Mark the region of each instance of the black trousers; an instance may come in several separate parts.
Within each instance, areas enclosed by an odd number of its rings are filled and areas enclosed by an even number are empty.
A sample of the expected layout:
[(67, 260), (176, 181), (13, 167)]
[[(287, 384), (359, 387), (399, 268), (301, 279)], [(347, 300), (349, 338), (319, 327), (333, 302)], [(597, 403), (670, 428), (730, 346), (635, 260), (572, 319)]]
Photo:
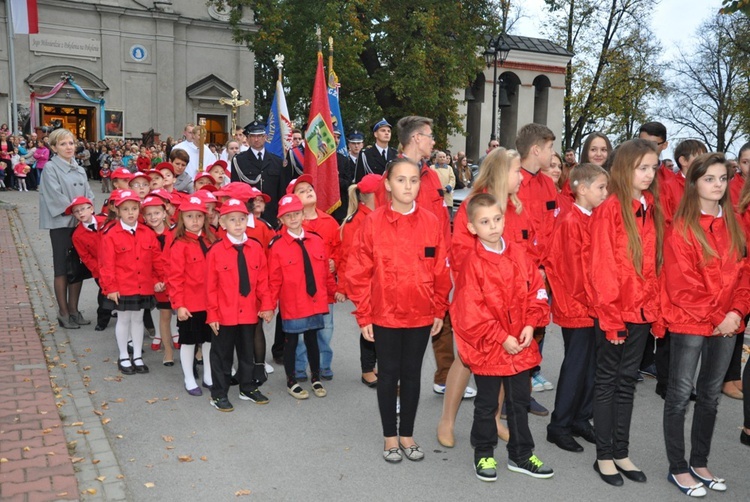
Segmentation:
[(259, 387), (253, 378), (255, 366), (254, 349), (254, 339), (256, 335), (256, 324), (243, 324), (232, 326), (220, 326), (219, 333), (212, 337), (210, 356), (212, 382), (211, 395), (214, 399), (226, 397), (230, 386), (232, 366), (235, 350), (237, 354), (238, 366), (236, 377), (239, 382), (240, 391), (247, 394)]
[(657, 340), (654, 336), (649, 333), (647, 336), (647, 341), (643, 350), (642, 358), (639, 365), (639, 369), (644, 369), (651, 365), (655, 363), (655, 355)]
[(362, 335), (360, 335), (359, 348), (360, 346), (360, 360), (362, 373), (372, 372), (376, 366), (377, 360), (375, 346), (374, 342), (366, 341)]
[(530, 400), (530, 388), (529, 383), (530, 371), (526, 370), (516, 375), (503, 377), (493, 376), (473, 375), (477, 386), (477, 395), (475, 399), (474, 418), (471, 431), (471, 443), (474, 448), (474, 461), (475, 465), (481, 458), (494, 457), (494, 451), (498, 442), (497, 429), (495, 417), (498, 407), (498, 396), (501, 385), (505, 386), (505, 400), (510, 438), (507, 448), (509, 458), (515, 462), (522, 462), (531, 457), (534, 447), (534, 441), (528, 426), (528, 408)]
[[(295, 373), (296, 350), (299, 338), (299, 334), (285, 334), (283, 350), (283, 357), (288, 386), (296, 382)], [(308, 360), (311, 372), (311, 382), (319, 381), (320, 369), (320, 359), (317, 336), (318, 330), (310, 330), (303, 333), (305, 345), (308, 353)], [(280, 325), (280, 318), (276, 320)]]
[(561, 328), (564, 342), (564, 357), (557, 385), (554, 410), (551, 417), (551, 421), (547, 428), (549, 434), (558, 436), (571, 434), (573, 430), (584, 430), (589, 428), (593, 413), (594, 380), (596, 367), (595, 354), (595, 335), (593, 326), (586, 328)]
[[(97, 295), (97, 302), (98, 306), (97, 311), (97, 325), (103, 328), (107, 327), (111, 318), (112, 313), (111, 309), (105, 307), (106, 303), (106, 298), (103, 294), (100, 286)], [(99, 286), (99, 282), (97, 278), (95, 281), (98, 287)]]
[(282, 320), (280, 312), (278, 312), (276, 318), (276, 325), (274, 338), (274, 342), (271, 349), (273, 359), (283, 359), (284, 355), (284, 348), (285, 334), (282, 327)]
[(151, 314), (151, 310), (147, 309), (144, 309), (143, 314), (144, 329), (155, 329), (154, 322)]
[(662, 394), (666, 393), (669, 379), (670, 355), (670, 334), (668, 330), (662, 339), (656, 339), (656, 349), (654, 357), (654, 362), (656, 366), (657, 374), (657, 381), (656, 390), (657, 394)]
[(733, 349), (732, 357), (726, 374), (724, 378), (724, 382), (737, 381), (742, 379), (742, 349), (744, 342), (744, 334), (741, 334), (734, 336), (735, 342)]
[[(431, 326), (412, 328), (389, 328), (373, 325), (375, 347), (379, 360), (377, 395), (384, 437), (406, 436), (412, 437), (421, 388), (421, 372), (424, 355), (430, 336)], [(399, 381), (400, 383), (400, 422), (397, 427), (396, 401), (399, 394)]]
[(750, 366), (750, 364), (746, 364), (745, 368), (743, 372), (743, 395), (744, 417), (744, 427), (750, 430), (750, 372), (748, 369)]
[(648, 341), (651, 325), (626, 323), (627, 336), (623, 344), (616, 345), (607, 340), (605, 334), (600, 328), (597, 320), (595, 320), (596, 344), (596, 367), (593, 414), (597, 444), (597, 459), (602, 460), (621, 459), (629, 456), (629, 438), (637, 373), (644, 351), (644, 347)]

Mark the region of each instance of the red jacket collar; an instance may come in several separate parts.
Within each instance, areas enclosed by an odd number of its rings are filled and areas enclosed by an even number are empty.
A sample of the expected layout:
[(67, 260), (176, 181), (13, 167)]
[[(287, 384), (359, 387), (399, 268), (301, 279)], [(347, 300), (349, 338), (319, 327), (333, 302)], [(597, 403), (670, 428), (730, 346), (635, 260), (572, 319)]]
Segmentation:
[(497, 264), (501, 263), (505, 259), (509, 252), (510, 243), (505, 239), (505, 247), (502, 253), (498, 254), (487, 250), (479, 239), (480, 238), (475, 237), (475, 249), (480, 258), (489, 262), (493, 264)]
[(392, 223), (404, 217), (408, 221), (414, 222), (417, 220), (410, 217), (416, 214), (420, 209), (415, 199), (415, 207), (413, 212), (407, 215), (398, 212), (393, 210), (390, 203), (386, 203), (384, 207), (385, 215), (388, 221)]

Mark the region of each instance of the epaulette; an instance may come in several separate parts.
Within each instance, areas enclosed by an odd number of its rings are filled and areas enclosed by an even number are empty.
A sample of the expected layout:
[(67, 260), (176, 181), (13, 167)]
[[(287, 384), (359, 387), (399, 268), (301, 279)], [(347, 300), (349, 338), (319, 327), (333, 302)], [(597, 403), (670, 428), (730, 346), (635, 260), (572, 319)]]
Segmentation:
[(269, 249), (274, 245), (274, 243), (278, 241), (282, 236), (279, 234), (272, 238), (268, 245)]
[(305, 230), (305, 234), (310, 234), (315, 235), (321, 238), (322, 240), (322, 236), (316, 232), (309, 230)]
[[(106, 234), (114, 228), (114, 225), (110, 223), (103, 227), (101, 231), (103, 233), (101, 234)], [(112, 220), (113, 222), (116, 220)]]
[(168, 227), (170, 231), (174, 230), (178, 224), (174, 223), (172, 224)]

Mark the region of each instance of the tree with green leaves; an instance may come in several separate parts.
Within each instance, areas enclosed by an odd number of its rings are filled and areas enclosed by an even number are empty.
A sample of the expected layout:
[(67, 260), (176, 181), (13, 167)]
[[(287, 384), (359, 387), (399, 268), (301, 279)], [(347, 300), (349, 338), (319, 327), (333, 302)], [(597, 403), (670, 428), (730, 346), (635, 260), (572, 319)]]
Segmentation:
[[(457, 89), (465, 89), (482, 69), (481, 55), (486, 33), (496, 33), (499, 21), (497, 1), (488, 0), (467, 0), (460, 2), (435, 2), (431, 0), (413, 0), (406, 3), (396, 0), (329, 0), (325, 2), (312, 2), (308, 0), (228, 0), (235, 39), (247, 45), (255, 54), (256, 109), (261, 115), (269, 110), (277, 73), (272, 57), (279, 53), (285, 56), (284, 78), (290, 112), (300, 125), (306, 119), (315, 71), (317, 44), (315, 32), (319, 26), (325, 43), (329, 35), (334, 38), (334, 68), (341, 82), (340, 97), (343, 120), (348, 131), (355, 127), (368, 131), (371, 124), (383, 117), (393, 121), (405, 115), (415, 114), (433, 117), (437, 144), (445, 144), (448, 133), (461, 130), (461, 118), (457, 110)], [(251, 9), (259, 29), (255, 32), (240, 24), (243, 9)]]

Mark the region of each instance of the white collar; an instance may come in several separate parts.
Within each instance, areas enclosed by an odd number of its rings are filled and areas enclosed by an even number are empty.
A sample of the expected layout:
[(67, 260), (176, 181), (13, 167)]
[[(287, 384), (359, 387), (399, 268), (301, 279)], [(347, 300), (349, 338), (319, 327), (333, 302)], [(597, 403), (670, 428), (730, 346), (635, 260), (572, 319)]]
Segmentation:
[(248, 222), (247, 226), (250, 228), (255, 228), (255, 219), (252, 213), (249, 213), (248, 216)]
[(262, 150), (257, 150), (253, 148), (250, 149), (252, 150), (254, 157), (258, 158), (257, 157), (259, 153), (265, 158), (265, 148), (261, 149)]
[[(92, 217), (92, 219), (90, 223), (82, 223), (88, 230), (95, 231), (98, 227), (98, 225), (95, 217)], [(92, 230), (88, 227), (93, 224), (94, 225), (94, 229)]]
[(648, 204), (646, 200), (645, 196), (641, 195), (641, 196), (639, 200), (644, 210), (645, 210), (648, 208)]
[(305, 236), (305, 232), (303, 228), (301, 228), (301, 233), (298, 235), (293, 234), (287, 227), (287, 232), (292, 238), (296, 240), (299, 239), (304, 239)]
[(507, 249), (503, 238), (501, 237), (500, 241), (501, 247), (499, 251), (489, 247), (482, 241), (480, 239), (480, 242), (484, 248), (486, 250), (493, 253), (500, 255), (502, 255), (505, 251)]
[[(409, 215), (415, 212), (416, 208), (416, 202), (414, 201), (411, 209), (405, 213), (400, 213), (403, 215)], [(391, 204), (391, 210), (395, 212), (397, 212), (393, 207)]]
[(132, 226), (132, 227), (126, 224), (121, 220), (120, 221), (121, 227), (125, 230), (132, 233), (134, 231), (135, 231), (138, 225), (137, 221), (136, 220), (136, 224)]
[(592, 211), (585, 208), (576, 203), (573, 204), (584, 214), (588, 216), (590, 216), (592, 215)]
[(226, 235), (228, 239), (232, 244), (237, 245), (242, 244), (248, 240), (248, 239), (247, 235), (243, 233), (241, 238), (243, 239), (239, 240), (227, 233), (227, 235)]
[[(723, 214), (723, 209), (721, 205), (719, 207), (719, 212), (717, 216), (714, 217), (716, 218), (722, 218)], [(701, 214), (705, 215), (714, 216), (709, 213), (707, 213), (702, 210), (701, 209)]]

